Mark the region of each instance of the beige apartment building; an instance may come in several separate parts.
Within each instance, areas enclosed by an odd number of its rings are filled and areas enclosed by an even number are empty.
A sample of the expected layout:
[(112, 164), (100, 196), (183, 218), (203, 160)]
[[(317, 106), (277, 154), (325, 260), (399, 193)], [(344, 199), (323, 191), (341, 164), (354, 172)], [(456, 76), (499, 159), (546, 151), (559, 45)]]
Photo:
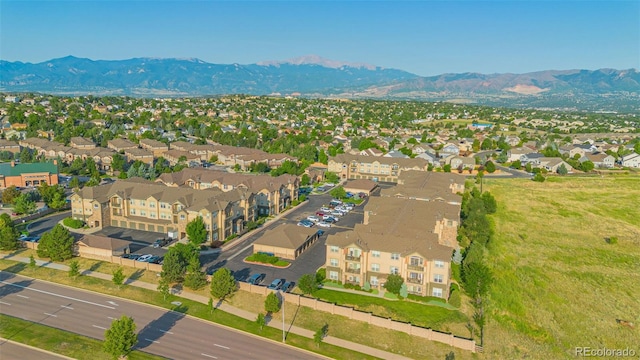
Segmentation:
[(259, 216), (277, 215), (298, 198), (300, 182), (297, 176), (287, 174), (276, 177), (258, 174), (242, 174), (198, 168), (186, 168), (178, 172), (161, 174), (155, 181), (171, 187), (186, 186), (196, 189), (206, 189), (215, 188), (226, 192), (236, 189), (243, 189), (255, 195), (256, 209)]
[(199, 190), (188, 188), (169, 187), (140, 179), (129, 179), (94, 187), (86, 187), (71, 196), (72, 217), (84, 221), (91, 227), (99, 227), (110, 226), (162, 233), (177, 231), (180, 238), (186, 237), (186, 225), (200, 215), (208, 231), (208, 240), (213, 241), (223, 240), (233, 234), (242, 233), (245, 222), (255, 220), (256, 216), (255, 196), (244, 189), (237, 189), (226, 192), (216, 189)]
[(416, 171), (404, 171), (398, 178), (397, 186), (381, 189), (381, 197), (393, 197), (407, 199), (427, 201), (440, 201), (460, 206), (462, 198), (460, 194), (464, 193), (464, 188), (465, 176), (453, 173), (430, 172)]
[[(432, 296), (448, 298), (451, 279), (451, 258), (454, 250), (457, 246), (457, 230), (460, 223), (460, 208), (461, 196), (453, 193), (458, 187), (439, 175), (429, 180), (434, 173), (421, 173), (422, 182), (408, 181), (417, 175), (409, 174), (403, 175), (408, 184), (402, 188), (402, 196), (391, 196), (370, 197), (364, 209), (364, 220), (362, 224), (357, 224), (352, 231), (348, 231), (329, 236), (326, 241), (326, 270), (328, 279), (365, 286), (366, 282), (374, 289), (381, 289), (390, 273), (400, 275), (405, 281), (409, 293), (424, 296)], [(419, 195), (428, 191), (441, 194), (439, 197)], [(417, 199), (416, 195), (425, 197)], [(428, 190), (432, 185), (435, 189)]]
[(427, 171), (429, 164), (426, 160), (418, 158), (394, 158), (376, 157), (360, 155), (343, 154), (339, 154), (334, 157), (330, 157), (328, 163), (328, 171), (338, 174), (341, 179), (368, 179), (378, 182), (397, 182), (399, 177), (403, 171), (412, 170), (423, 171)]

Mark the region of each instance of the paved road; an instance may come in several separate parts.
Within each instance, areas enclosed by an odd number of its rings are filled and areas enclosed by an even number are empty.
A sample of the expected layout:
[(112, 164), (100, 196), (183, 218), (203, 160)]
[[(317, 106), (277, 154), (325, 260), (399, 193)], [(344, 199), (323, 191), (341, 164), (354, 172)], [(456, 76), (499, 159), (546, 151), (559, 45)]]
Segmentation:
[(0, 359), (5, 360), (23, 360), (27, 359), (50, 360), (57, 360), (70, 359), (70, 358), (38, 349), (33, 347), (3, 339), (0, 338)]
[(58, 213), (54, 215), (42, 218), (35, 221), (28, 226), (28, 230), (31, 236), (41, 235), (46, 232), (52, 229), (58, 222), (67, 217), (71, 215), (71, 211), (66, 211), (64, 212)]
[(317, 359), (321, 357), (257, 337), (224, 328), (211, 323), (188, 317), (183, 314), (104, 295), (82, 291), (36, 280), (0, 271), (0, 312), (5, 314), (99, 339), (103, 339), (105, 330), (110, 326), (112, 320), (125, 315), (133, 317), (137, 326), (139, 343), (135, 347), (143, 351), (176, 359)]

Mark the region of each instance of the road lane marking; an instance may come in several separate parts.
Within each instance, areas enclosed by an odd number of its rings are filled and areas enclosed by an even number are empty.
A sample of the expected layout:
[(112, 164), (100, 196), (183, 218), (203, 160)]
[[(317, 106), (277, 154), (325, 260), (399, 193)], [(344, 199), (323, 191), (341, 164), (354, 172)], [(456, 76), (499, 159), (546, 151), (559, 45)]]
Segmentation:
[(160, 328), (159, 332), (160, 331), (164, 333), (170, 334), (174, 334), (174, 333), (170, 331), (162, 330)]
[(46, 315), (53, 317), (57, 317), (57, 315), (48, 313), (43, 313)]
[(118, 306), (118, 304), (112, 301), (107, 301), (108, 304), (109, 302), (109, 304), (114, 306)]
[(217, 357), (203, 353), (201, 353), (201, 355), (209, 358), (217, 359)]
[(74, 310), (74, 308), (67, 305), (61, 305), (62, 308), (65, 308), (70, 310)]
[(111, 309), (116, 309), (113, 307), (104, 305), (88, 301), (67, 296), (46, 291), (32, 288), (25, 286), (12, 283), (4, 281), (0, 281), (1, 283), (12, 286), (20, 288), (27, 290), (33, 291), (49, 295), (64, 298), (69, 300), (78, 301), (84, 303), (101, 307)]
[(22, 298), (29, 299), (29, 297), (28, 296), (20, 295), (22, 294), (17, 294), (17, 296)]
[(214, 344), (214, 346), (215, 346), (226, 349), (230, 349), (229, 347), (217, 344)]
[(93, 327), (98, 328), (103, 330), (107, 330), (107, 328), (100, 326), (96, 325), (92, 325)]
[(144, 340), (154, 343), (159, 343), (159, 341), (156, 341), (151, 339), (145, 338)]
[(6, 305), (10, 306), (12, 304), (2, 301), (0, 301), (0, 304)]
[(116, 318), (108, 316), (107, 318), (111, 319), (112, 320), (116, 320)]

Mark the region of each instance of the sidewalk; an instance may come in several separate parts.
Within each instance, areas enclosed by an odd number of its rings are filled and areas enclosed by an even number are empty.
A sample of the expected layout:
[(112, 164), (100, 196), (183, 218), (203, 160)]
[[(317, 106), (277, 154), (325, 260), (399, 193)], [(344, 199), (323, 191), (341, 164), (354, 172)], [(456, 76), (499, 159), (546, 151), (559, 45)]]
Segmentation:
[[(384, 359), (405, 360), (411, 360), (409, 358), (385, 351), (349, 341), (330, 336), (326, 336), (323, 341), (326, 343), (363, 353), (369, 355)], [(257, 317), (256, 313), (237, 308), (223, 302), (217, 309), (241, 317), (250, 321), (255, 321)], [(175, 295), (204, 304), (208, 304), (210, 298), (204, 296), (181, 290), (172, 292)], [(131, 280), (127, 279), (124, 284), (154, 291), (157, 291), (157, 285), (137, 280)], [(290, 325), (287, 332), (313, 339), (314, 335), (313, 331)], [(37, 260), (35, 261), (38, 266), (50, 268), (64, 271), (68, 271), (69, 267), (66, 265)], [(112, 280), (112, 275), (88, 270), (83, 270), (80, 274), (110, 281)], [(29, 263), (29, 258), (17, 256), (13, 256), (9, 254), (3, 254), (0, 258), (25, 263)], [(281, 324), (277, 321), (272, 321), (267, 325), (277, 329), (281, 329)]]

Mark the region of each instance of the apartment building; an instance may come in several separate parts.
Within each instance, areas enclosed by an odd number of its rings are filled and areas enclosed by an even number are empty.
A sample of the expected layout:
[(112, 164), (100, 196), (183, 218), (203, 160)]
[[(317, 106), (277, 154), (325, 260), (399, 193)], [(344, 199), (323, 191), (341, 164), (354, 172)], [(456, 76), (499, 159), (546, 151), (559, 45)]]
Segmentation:
[(287, 174), (276, 177), (258, 174), (242, 174), (198, 168), (186, 168), (178, 172), (161, 174), (155, 182), (173, 187), (186, 186), (196, 189), (205, 189), (216, 188), (226, 192), (236, 189), (243, 189), (255, 195), (256, 208), (259, 216), (277, 215), (298, 198), (300, 182), (297, 176)]
[(343, 179), (366, 179), (383, 182), (397, 182), (401, 173), (408, 170), (427, 171), (429, 164), (426, 160), (418, 158), (413, 158), (373, 157), (369, 156), (345, 154), (339, 154), (334, 157), (330, 157), (328, 163), (328, 171), (336, 173)]
[(152, 152), (156, 158), (161, 156), (165, 151), (169, 150), (169, 146), (162, 142), (152, 139), (141, 139), (139, 142), (139, 146), (143, 149), (147, 150)]
[(381, 288), (390, 274), (400, 275), (405, 281), (409, 293), (424, 296), (434, 296), (448, 298), (451, 278), (451, 256), (457, 245), (457, 230), (460, 223), (460, 211), (461, 195), (456, 194), (464, 190), (464, 179), (451, 174), (413, 171), (406, 171), (400, 178), (401, 184), (391, 189), (383, 189), (380, 197), (370, 197), (364, 209), (364, 220), (362, 224), (357, 224), (352, 231), (348, 231), (329, 236), (326, 241), (327, 250), (326, 263), (327, 277), (333, 280), (364, 286), (366, 282), (373, 288)]
[(186, 237), (186, 225), (199, 216), (203, 218), (208, 234), (208, 241), (223, 240), (233, 234), (242, 233), (245, 222), (255, 220), (256, 216), (255, 196), (244, 189), (237, 189), (226, 192), (216, 189), (199, 190), (185, 187), (169, 187), (140, 179), (128, 179), (94, 187), (86, 187), (71, 196), (72, 217), (84, 221), (91, 227), (99, 227), (110, 226), (142, 230), (151, 232), (164, 233), (177, 230), (180, 238)]

